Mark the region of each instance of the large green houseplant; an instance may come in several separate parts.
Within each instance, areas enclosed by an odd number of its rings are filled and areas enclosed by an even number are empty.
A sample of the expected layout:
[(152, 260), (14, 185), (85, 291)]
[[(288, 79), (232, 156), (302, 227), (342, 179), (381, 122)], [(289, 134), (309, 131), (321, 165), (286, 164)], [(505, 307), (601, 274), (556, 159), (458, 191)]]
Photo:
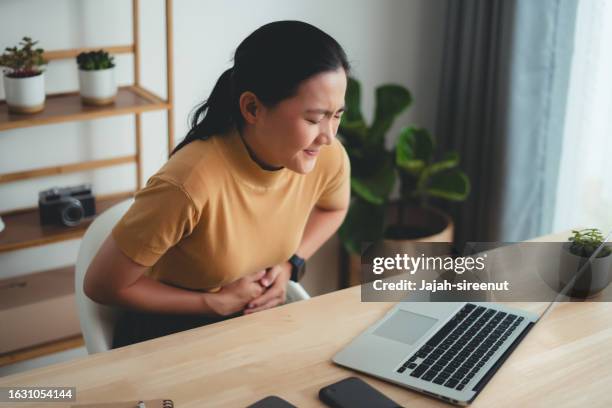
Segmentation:
[(346, 107), (342, 117), (338, 133), (343, 142), (351, 162), (351, 183), (352, 199), (348, 214), (338, 233), (346, 249), (351, 253), (359, 253), (361, 242), (371, 242), (383, 238), (384, 232), (385, 207), (396, 179), (394, 153), (385, 147), (385, 135), (397, 116), (409, 106), (412, 98), (408, 90), (398, 85), (386, 85), (376, 88), (376, 108), (374, 120), (370, 127), (366, 124), (361, 112), (360, 103), (361, 94), (359, 82), (353, 78), (349, 78), (345, 97)]
[[(457, 168), (459, 157), (457, 153), (446, 153), (441, 160), (434, 160), (435, 141), (425, 129), (410, 127), (402, 129), (395, 148), (388, 149), (385, 144), (385, 136), (398, 115), (408, 108), (412, 100), (410, 92), (403, 86), (390, 84), (379, 86), (376, 90), (376, 103), (374, 119), (370, 127), (366, 124), (361, 111), (361, 91), (359, 81), (349, 77), (346, 95), (346, 108), (338, 132), (350, 158), (352, 171), (351, 178), (352, 199), (348, 214), (339, 232), (341, 240), (348, 253), (359, 254), (361, 243), (377, 241), (383, 239), (417, 239), (432, 232), (431, 228), (416, 228), (411, 224), (414, 207), (427, 214), (441, 212), (430, 206), (430, 197), (459, 201), (464, 200), (469, 192), (469, 181), (466, 175)], [(390, 195), (397, 178), (400, 182), (400, 199), (391, 203)], [(394, 212), (397, 217), (389, 217), (389, 212)]]

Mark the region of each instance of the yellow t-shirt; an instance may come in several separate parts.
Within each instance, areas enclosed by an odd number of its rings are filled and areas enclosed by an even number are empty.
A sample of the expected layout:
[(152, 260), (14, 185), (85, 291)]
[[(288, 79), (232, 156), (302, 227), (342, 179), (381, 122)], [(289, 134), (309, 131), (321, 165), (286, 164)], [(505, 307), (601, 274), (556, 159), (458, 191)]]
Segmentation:
[(348, 207), (350, 192), (350, 162), (342, 144), (336, 138), (330, 146), (322, 146), (314, 169), (305, 176), (286, 169), (266, 171), (252, 160), (237, 131), (233, 130), (224, 135), (216, 135), (204, 141), (194, 141), (175, 153), (135, 196), (135, 201), (111, 233), (121, 251), (138, 264), (153, 267), (145, 274), (159, 281), (188, 289), (212, 291), (241, 277), (288, 260), (298, 249), (310, 211), (316, 206), (323, 209), (343, 209)]

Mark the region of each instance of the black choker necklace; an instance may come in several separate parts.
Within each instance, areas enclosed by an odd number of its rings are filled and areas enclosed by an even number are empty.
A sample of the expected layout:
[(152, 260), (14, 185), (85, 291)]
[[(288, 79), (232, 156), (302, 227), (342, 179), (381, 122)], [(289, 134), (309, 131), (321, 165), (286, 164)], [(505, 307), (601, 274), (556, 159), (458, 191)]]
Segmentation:
[(240, 137), (243, 143), (246, 148), (250, 158), (261, 168), (264, 170), (269, 171), (276, 171), (280, 170), (284, 168), (283, 166), (276, 167), (268, 164), (259, 159), (255, 154), (246, 141), (242, 135), (241, 133)]

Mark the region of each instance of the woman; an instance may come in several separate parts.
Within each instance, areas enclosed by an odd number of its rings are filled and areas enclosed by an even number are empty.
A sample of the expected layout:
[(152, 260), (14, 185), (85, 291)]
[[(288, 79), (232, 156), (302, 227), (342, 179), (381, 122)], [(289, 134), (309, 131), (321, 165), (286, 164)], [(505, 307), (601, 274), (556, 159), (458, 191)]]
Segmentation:
[(135, 197), (135, 201), (104, 243), (88, 269), (84, 285), (85, 293), (96, 302), (122, 307), (125, 311), (115, 329), (114, 348), (240, 315), (257, 312), (284, 303), (287, 281), (298, 274), (302, 262), (314, 253), (340, 226), (347, 212), (350, 190), (349, 160), (343, 147), (335, 137), (343, 110), (349, 65), (344, 51), (334, 39), (312, 25), (295, 21), (281, 21), (264, 25), (246, 38), (236, 49), (233, 66), (222, 74), (208, 99), (196, 110), (190, 131), (173, 152), (169, 160)]

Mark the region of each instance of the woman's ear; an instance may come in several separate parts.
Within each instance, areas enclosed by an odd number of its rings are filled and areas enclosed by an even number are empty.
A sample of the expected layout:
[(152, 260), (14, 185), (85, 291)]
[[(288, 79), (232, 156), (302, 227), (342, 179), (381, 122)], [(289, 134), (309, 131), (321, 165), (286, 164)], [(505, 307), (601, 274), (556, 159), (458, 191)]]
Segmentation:
[(240, 111), (246, 123), (251, 124), (255, 124), (261, 111), (262, 104), (254, 93), (248, 91), (242, 93), (240, 97), (239, 102)]

